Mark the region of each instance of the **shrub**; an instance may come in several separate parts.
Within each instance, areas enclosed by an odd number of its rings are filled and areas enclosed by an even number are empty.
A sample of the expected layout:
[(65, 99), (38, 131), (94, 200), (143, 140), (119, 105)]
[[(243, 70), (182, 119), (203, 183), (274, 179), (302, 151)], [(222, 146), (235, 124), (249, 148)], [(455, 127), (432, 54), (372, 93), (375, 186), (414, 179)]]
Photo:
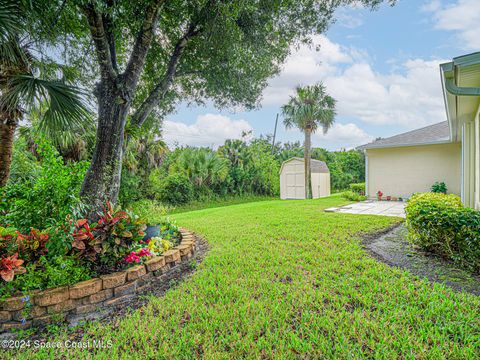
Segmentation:
[(365, 195), (366, 188), (365, 183), (353, 183), (349, 185), (350, 190), (355, 193), (362, 195)]
[(155, 169), (148, 175), (148, 182), (146, 185), (146, 196), (150, 199), (160, 200), (160, 195), (162, 191), (165, 177), (169, 174), (159, 169)]
[(120, 190), (119, 193), (119, 202), (124, 206), (126, 206), (133, 202), (137, 201), (143, 198), (145, 194), (143, 190), (143, 180), (141, 177), (126, 170), (122, 171)]
[(447, 195), (440, 193), (420, 193), (412, 196), (408, 201), (406, 207), (406, 222), (409, 232), (409, 237), (412, 242), (427, 251), (432, 252), (449, 259), (476, 272), (480, 271), (480, 212), (463, 207), (460, 198), (454, 194)]
[(98, 273), (108, 273), (120, 269), (125, 266), (123, 259), (140, 244), (144, 236), (145, 225), (138, 217), (129, 212), (118, 209), (114, 209), (108, 202), (97, 223), (89, 225), (86, 219), (82, 219), (76, 222), (76, 228), (73, 233), (72, 252), (79, 257), (88, 261), (90, 266)]
[(431, 187), (431, 192), (436, 193), (441, 193), (446, 194), (447, 192), (447, 188), (445, 183), (443, 182), (435, 182)]
[(192, 184), (188, 178), (184, 175), (180, 174), (172, 174), (167, 176), (163, 182), (161, 190), (159, 192), (160, 200), (172, 205), (179, 205), (187, 203), (193, 199), (193, 188)]
[(347, 191), (342, 193), (342, 197), (350, 201), (363, 201), (367, 199), (367, 197), (358, 193), (351, 191)]
[(42, 230), (56, 224), (59, 220), (64, 219), (72, 210), (80, 204), (80, 199), (73, 194), (78, 194), (88, 166), (86, 162), (66, 164), (53, 146), (44, 141), (40, 141), (37, 151), (41, 158), (41, 165), (37, 176), (22, 181), (10, 182), (0, 190), (0, 224), (11, 224), (23, 232), (27, 232), (33, 227)]

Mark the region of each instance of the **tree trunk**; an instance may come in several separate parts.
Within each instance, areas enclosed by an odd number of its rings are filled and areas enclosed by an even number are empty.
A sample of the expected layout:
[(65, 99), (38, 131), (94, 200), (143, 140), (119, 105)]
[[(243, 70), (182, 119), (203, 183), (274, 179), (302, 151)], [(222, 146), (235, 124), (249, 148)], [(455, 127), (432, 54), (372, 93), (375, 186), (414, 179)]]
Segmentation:
[(96, 145), (91, 163), (84, 180), (81, 191), (81, 196), (90, 207), (88, 217), (91, 221), (96, 220), (97, 214), (104, 206), (108, 200), (114, 205), (117, 200), (120, 187), (121, 173), (123, 156), (124, 130), (127, 116), (130, 106), (129, 96), (125, 96), (115, 85), (103, 81), (98, 88), (98, 125), (96, 137)]
[(10, 113), (5, 112), (1, 112), (0, 115), (0, 187), (5, 186), (9, 178), (11, 164), (12, 160), (13, 148), (14, 136), (17, 125), (17, 120), (16, 122), (15, 116)]
[(304, 154), (305, 177), (305, 193), (306, 199), (311, 199), (312, 197), (311, 174), (311, 157), (310, 153), (311, 149), (311, 130), (307, 127), (304, 132), (305, 133)]

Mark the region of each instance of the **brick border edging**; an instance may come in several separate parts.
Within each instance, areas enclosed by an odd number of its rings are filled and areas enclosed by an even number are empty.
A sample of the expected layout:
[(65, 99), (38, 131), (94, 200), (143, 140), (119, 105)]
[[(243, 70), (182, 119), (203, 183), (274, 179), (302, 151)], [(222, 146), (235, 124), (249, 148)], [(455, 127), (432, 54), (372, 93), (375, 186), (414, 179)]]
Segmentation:
[(136, 294), (149, 287), (149, 285), (159, 277), (191, 259), (196, 251), (196, 238), (193, 233), (181, 227), (180, 232), (182, 237), (180, 244), (160, 255), (148, 260), (143, 264), (134, 266), (123, 271), (112, 273), (71, 285), (39, 291), (33, 291), (30, 295), (30, 301), (32, 305), (28, 312), (26, 322), (22, 323), (23, 313), (25, 304), (22, 300), (23, 296), (10, 297), (0, 302), (0, 334), (15, 329), (24, 329), (33, 326), (44, 326), (53, 321), (58, 321), (58, 317), (68, 318), (66, 316), (83, 317), (88, 318), (88, 314), (97, 312), (99, 308), (113, 307), (130, 299)]

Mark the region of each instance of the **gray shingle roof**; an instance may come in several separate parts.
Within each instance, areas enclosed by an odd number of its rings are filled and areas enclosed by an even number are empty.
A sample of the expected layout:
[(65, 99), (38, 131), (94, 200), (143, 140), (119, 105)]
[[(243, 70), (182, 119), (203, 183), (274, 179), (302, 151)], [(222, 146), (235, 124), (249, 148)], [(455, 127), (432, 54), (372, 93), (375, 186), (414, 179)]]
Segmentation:
[(368, 144), (357, 147), (361, 150), (374, 148), (397, 147), (419, 145), (426, 144), (445, 143), (450, 141), (450, 129), (447, 121), (431, 125), (425, 127), (400, 134), (384, 139), (380, 139)]
[[(311, 172), (314, 173), (329, 173), (329, 169), (325, 162), (319, 160), (313, 159), (311, 159)], [(295, 159), (296, 160), (304, 161), (304, 159), (299, 157), (293, 157), (283, 162), (282, 166), (283, 168), (283, 163), (284, 164)]]

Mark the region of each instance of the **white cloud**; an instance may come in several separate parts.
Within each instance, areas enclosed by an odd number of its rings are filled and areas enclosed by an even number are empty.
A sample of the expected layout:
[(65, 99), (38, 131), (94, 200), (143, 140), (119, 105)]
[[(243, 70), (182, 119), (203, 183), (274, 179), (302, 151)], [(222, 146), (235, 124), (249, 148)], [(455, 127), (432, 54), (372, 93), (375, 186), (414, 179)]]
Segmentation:
[(323, 35), (312, 36), (312, 46), (304, 45), (294, 51), (283, 66), (281, 74), (270, 81), (269, 86), (265, 90), (263, 96), (263, 105), (277, 105), (285, 103), (293, 92), (294, 87), (298, 85), (311, 83), (313, 79), (317, 79), (327, 75), (338, 71), (337, 65), (352, 63), (355, 57), (361, 56), (358, 52), (344, 48), (338, 44), (331, 41)]
[(344, 144), (348, 144), (349, 147), (354, 147), (371, 142), (375, 138), (353, 123), (342, 124), (340, 123), (335, 123), (329, 131), (325, 135), (320, 131), (314, 135), (314, 145), (321, 146), (327, 142), (331, 147), (332, 145), (338, 147)]
[(480, 31), (480, 0), (458, 0), (453, 4), (443, 5), (440, 0), (434, 0), (424, 6), (423, 10), (433, 13), (436, 28), (442, 30), (452, 31), (456, 32), (460, 41), (459, 46), (468, 50), (478, 50), (480, 47), (480, 38), (478, 35)]
[(320, 46), (320, 51), (304, 47), (289, 58), (282, 73), (270, 82), (269, 87), (265, 90), (263, 105), (282, 105), (287, 101), (297, 85), (306, 85), (322, 81), (326, 84), (329, 93), (337, 99), (338, 115), (354, 116), (367, 123), (382, 125), (400, 125), (406, 128), (413, 128), (445, 120), (445, 116), (439, 72), (439, 64), (446, 60), (433, 60), (413, 59), (395, 66), (395, 72), (384, 74), (374, 71), (371, 66), (368, 54), (360, 50), (341, 46), (323, 36), (315, 38), (315, 42)]
[(163, 125), (163, 139), (170, 145), (177, 144), (182, 145), (203, 146), (216, 147), (224, 143), (225, 139), (238, 139), (242, 137), (242, 133), (253, 131), (252, 126), (245, 120), (233, 120), (226, 116), (218, 114), (205, 114), (197, 117), (196, 122), (192, 124), (186, 124), (181, 122), (166, 120)]
[(338, 113), (342, 115), (359, 117), (363, 122), (380, 125), (391, 125), (396, 124), (409, 128), (413, 128), (446, 120), (445, 116), (439, 72), (439, 64), (444, 61), (440, 60), (427, 61), (420, 58), (403, 63), (400, 72), (385, 75), (375, 72), (368, 63), (360, 63), (350, 66), (341, 75), (325, 78), (325, 83), (331, 95), (338, 100)]

